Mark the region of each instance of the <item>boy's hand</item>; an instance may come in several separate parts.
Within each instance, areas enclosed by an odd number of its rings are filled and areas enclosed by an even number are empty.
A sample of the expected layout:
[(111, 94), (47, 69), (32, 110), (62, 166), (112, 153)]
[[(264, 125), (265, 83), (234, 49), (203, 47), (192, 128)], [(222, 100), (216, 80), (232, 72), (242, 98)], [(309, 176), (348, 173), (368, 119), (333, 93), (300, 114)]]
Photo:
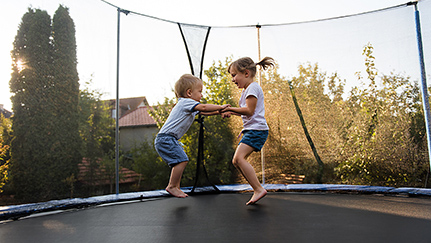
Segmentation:
[(221, 115), (223, 119), (226, 118), (230, 118), (231, 116), (231, 112), (223, 112), (225, 113), (221, 113)]

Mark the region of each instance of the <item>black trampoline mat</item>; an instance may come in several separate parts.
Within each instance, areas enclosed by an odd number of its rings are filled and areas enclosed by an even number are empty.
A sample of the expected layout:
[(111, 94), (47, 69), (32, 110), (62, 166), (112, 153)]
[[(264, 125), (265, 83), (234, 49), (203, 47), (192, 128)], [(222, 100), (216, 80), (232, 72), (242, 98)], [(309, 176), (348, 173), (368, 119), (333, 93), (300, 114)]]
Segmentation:
[(271, 192), (256, 205), (245, 206), (252, 193), (235, 193), (196, 195), (183, 199), (168, 197), (118, 204), (100, 206), (77, 210), (71, 210), (59, 213), (41, 214), (0, 224), (0, 242), (56, 242), (60, 243), (75, 242), (81, 243), (90, 242), (271, 242), (431, 242), (431, 200), (426, 198), (394, 197), (390, 196), (304, 193)]

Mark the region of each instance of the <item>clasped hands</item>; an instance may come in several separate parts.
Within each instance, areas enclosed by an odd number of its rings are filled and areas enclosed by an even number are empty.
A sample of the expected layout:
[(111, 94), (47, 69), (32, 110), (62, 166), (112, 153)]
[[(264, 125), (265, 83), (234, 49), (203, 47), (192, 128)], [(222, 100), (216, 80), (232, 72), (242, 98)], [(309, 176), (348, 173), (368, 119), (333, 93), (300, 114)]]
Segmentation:
[(228, 112), (229, 107), (231, 107), (231, 105), (229, 104), (224, 104), (226, 105), (222, 105), (222, 109), (219, 110), (219, 112), (223, 119), (224, 118), (230, 118), (232, 114), (229, 110)]

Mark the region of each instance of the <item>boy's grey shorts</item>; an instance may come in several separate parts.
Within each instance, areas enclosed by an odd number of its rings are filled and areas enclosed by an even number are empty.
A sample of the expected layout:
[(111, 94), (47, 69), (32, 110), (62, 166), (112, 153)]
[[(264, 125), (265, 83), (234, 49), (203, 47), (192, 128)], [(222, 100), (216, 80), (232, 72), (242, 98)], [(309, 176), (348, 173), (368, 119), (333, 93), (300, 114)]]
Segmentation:
[(173, 167), (179, 163), (184, 162), (189, 160), (189, 159), (185, 152), (180, 143), (174, 136), (167, 134), (160, 134), (160, 133), (156, 136), (155, 143), (155, 148), (160, 157), (171, 167)]

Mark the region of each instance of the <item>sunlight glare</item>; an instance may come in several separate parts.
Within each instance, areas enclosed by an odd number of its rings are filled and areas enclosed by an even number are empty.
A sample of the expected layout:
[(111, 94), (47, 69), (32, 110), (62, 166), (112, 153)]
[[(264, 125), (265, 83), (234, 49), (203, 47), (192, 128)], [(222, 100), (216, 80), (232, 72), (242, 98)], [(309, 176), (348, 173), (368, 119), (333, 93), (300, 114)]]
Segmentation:
[(25, 65), (23, 61), (22, 60), (18, 60), (16, 63), (18, 71), (21, 72), (24, 68), (25, 70)]

